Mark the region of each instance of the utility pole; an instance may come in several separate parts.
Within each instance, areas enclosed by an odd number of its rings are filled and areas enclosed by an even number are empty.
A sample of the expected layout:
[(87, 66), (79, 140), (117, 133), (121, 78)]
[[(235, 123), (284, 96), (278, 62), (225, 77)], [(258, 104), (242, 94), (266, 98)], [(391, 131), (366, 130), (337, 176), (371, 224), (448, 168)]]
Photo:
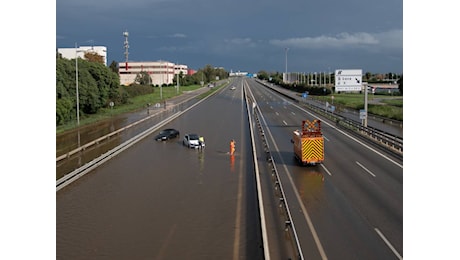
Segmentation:
[(288, 66), (288, 62), (287, 55), (289, 48), (285, 48), (285, 72), (286, 82), (288, 82), (288, 76), (287, 72), (288, 74), (288, 68), (287, 70)]
[(77, 43), (75, 43), (75, 53), (76, 71), (76, 107), (77, 113), (77, 126), (79, 126), (79, 94), (78, 77), (78, 54)]
[(128, 63), (129, 49), (129, 45), (128, 38), (129, 34), (128, 31), (124, 31), (126, 32), (123, 32), (123, 35), (125, 39), (124, 43), (125, 53), (124, 51), (125, 59), (125, 69), (127, 72), (128, 68)]
[(176, 94), (180, 93), (179, 92), (179, 74), (180, 70), (177, 71), (177, 75), (176, 80), (177, 78), (176, 83)]
[(365, 89), (365, 93), (364, 108), (366, 114), (364, 120), (364, 127), (367, 127), (367, 123), (368, 111), (368, 86), (363, 84), (363, 85)]

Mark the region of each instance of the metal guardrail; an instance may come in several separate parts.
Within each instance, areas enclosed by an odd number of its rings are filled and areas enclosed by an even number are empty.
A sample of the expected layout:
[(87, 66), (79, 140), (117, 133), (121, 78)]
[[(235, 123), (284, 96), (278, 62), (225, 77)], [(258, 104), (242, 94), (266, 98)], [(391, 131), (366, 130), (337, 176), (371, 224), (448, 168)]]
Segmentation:
[(265, 134), (260, 123), (259, 119), (257, 115), (260, 111), (256, 107), (256, 113), (254, 113), (256, 119), (260, 134), (264, 144), (267, 161), (271, 167), (271, 174), (274, 185), (275, 194), (279, 197), (279, 206), (283, 211), (285, 219), (284, 225), (285, 227), (285, 231), (290, 232), (290, 235), (293, 239), (294, 244), (293, 247), (295, 248), (296, 252), (297, 259), (304, 259), (299, 240), (293, 220), (291, 213), (281, 181), (272, 155), (271, 154), (269, 145), (265, 137)]
[[(264, 153), (265, 151), (267, 161), (271, 170), (271, 174), (275, 192), (279, 199), (279, 207), (282, 208), (285, 220), (283, 224), (286, 232), (289, 232), (289, 236), (294, 239), (292, 239), (293, 243), (293, 247), (295, 251), (297, 258), (302, 260), (304, 259), (297, 233), (295, 227), (286, 197), (282, 186), (280, 177), (276, 168), (274, 160), (271, 154), (269, 145), (265, 137), (265, 134), (258, 115), (262, 113), (257, 105), (253, 110), (253, 113), (264, 148)], [(245, 94), (247, 103), (251, 103), (254, 99)]]
[(191, 97), (173, 106), (166, 109), (160, 108), (161, 112), (158, 112), (153, 109), (148, 111), (148, 113), (153, 110), (153, 114), (135, 122), (110, 133), (85, 144), (57, 157), (55, 162), (58, 162), (64, 159), (71, 157), (71, 156), (87, 149), (93, 146), (110, 139), (114, 136), (118, 135), (127, 130), (142, 123), (146, 122), (153, 119), (159, 118), (159, 122), (163, 118), (168, 117), (178, 112), (185, 110), (189, 106), (188, 102), (192, 99), (196, 98), (196, 96), (191, 96)]
[(243, 86), (242, 91), (243, 91), (244, 99), (248, 116), (248, 120), (250, 131), (250, 136), (252, 148), (252, 152), (256, 185), (258, 208), (261, 230), (262, 240), (264, 256), (263, 259), (270, 260), (270, 253), (268, 239), (267, 228), (263, 198), (262, 191), (262, 185), (260, 179), (260, 173), (258, 165), (257, 156), (257, 149), (256, 149), (254, 133), (253, 128), (253, 121), (250, 110), (250, 100), (246, 91), (246, 87)]
[[(110, 150), (89, 162), (60, 178), (56, 182), (56, 191), (58, 191), (74, 181), (112, 158), (118, 154), (159, 129), (163, 126), (186, 112), (202, 102), (207, 98), (221, 91), (226, 84), (223, 84), (220, 89), (212, 93), (205, 98), (193, 104), (188, 104), (188, 101), (196, 97), (192, 97), (176, 105), (171, 109), (167, 110), (153, 116), (159, 116), (159, 122), (141, 133), (131, 138), (125, 142)], [(149, 117), (122, 128), (108, 135), (102, 137), (74, 150), (72, 154), (78, 153), (87, 148), (98, 143), (97, 141), (103, 140), (109, 137), (119, 133), (145, 120), (150, 119)], [(61, 156), (56, 159), (57, 161), (67, 157), (67, 153), (66, 155)]]
[[(369, 126), (365, 127), (359, 122), (344, 117), (330, 112), (325, 111), (324, 107), (320, 107), (312, 104), (306, 103), (302, 103), (301, 105), (334, 122), (336, 122), (337, 126), (340, 126), (345, 129), (349, 130), (362, 136), (382, 147), (390, 150), (400, 155), (404, 154), (403, 153), (403, 138)], [(300, 104), (300, 101), (291, 96), (277, 90), (273, 88), (261, 81), (257, 80), (258, 83)]]
[(391, 150), (401, 155), (403, 154), (403, 140), (402, 138), (370, 126), (364, 127), (360, 122), (350, 119), (344, 117), (330, 112), (325, 111), (324, 108), (312, 105), (313, 104), (303, 104), (303, 106), (307, 106), (309, 109), (334, 122), (336, 122), (336, 125), (351, 131), (360, 135), (366, 138), (383, 147)]
[(121, 144), (88, 163), (68, 174), (56, 181), (56, 191), (58, 191), (77, 179), (84, 175), (105, 162), (109, 160), (115, 156), (138, 142), (147, 136), (158, 130), (160, 127), (176, 118), (186, 111), (182, 111), (184, 112), (179, 112), (173, 115), (154, 126), (146, 130), (140, 134), (135, 136), (127, 141)]

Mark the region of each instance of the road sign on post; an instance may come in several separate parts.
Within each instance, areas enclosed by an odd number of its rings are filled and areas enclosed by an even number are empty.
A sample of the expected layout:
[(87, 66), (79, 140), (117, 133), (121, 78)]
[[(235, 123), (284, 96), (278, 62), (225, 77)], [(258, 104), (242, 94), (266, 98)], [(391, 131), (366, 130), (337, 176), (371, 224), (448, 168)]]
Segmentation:
[(367, 127), (367, 125), (365, 124), (367, 117), (367, 113), (365, 109), (360, 109), (359, 116), (362, 121), (363, 126)]
[(111, 109), (111, 114), (112, 116), (112, 111), (114, 104), (115, 103), (111, 101), (109, 104), (109, 105)]
[(361, 91), (362, 89), (362, 70), (360, 69), (354, 69), (352, 70), (335, 70), (335, 91)]
[(366, 110), (362, 109), (361, 109), (359, 113), (360, 119), (362, 120), (366, 119), (367, 115)]

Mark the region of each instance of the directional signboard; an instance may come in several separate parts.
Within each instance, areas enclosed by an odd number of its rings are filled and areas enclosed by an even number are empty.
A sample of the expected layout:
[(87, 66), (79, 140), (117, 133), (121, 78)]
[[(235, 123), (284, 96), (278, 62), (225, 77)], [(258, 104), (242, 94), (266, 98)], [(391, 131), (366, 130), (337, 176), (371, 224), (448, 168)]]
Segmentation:
[(362, 89), (362, 70), (360, 69), (354, 69), (352, 70), (335, 70), (335, 91), (361, 91)]

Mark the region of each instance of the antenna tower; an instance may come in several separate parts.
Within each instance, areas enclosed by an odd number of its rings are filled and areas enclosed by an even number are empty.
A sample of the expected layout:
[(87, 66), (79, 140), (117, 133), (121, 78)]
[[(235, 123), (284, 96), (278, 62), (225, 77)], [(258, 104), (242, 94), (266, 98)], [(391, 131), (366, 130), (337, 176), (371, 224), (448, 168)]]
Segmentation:
[(128, 60), (129, 50), (128, 52), (129, 47), (128, 38), (129, 34), (128, 31), (127, 31), (123, 32), (124, 39), (125, 37), (124, 43), (125, 53), (124, 51), (125, 59), (125, 69), (128, 70)]

